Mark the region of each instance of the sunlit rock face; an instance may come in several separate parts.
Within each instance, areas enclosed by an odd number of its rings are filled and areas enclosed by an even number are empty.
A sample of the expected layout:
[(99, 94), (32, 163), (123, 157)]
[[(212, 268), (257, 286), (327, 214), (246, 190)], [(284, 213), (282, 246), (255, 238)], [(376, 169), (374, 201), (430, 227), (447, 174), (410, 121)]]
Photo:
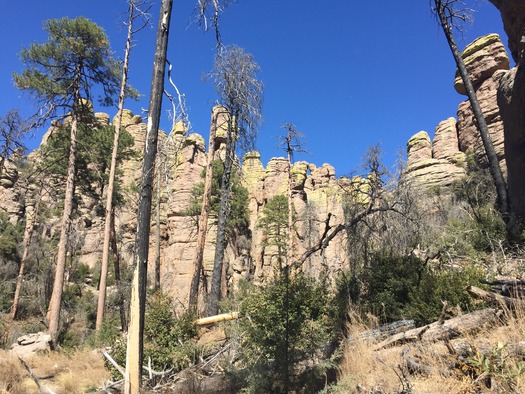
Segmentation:
[[(410, 139), (407, 145), (407, 158), (406, 178), (418, 185), (437, 186), (448, 186), (465, 174), (464, 164), (466, 159), (466, 155), (473, 154), (481, 166), (489, 166), (470, 103), (467, 99), (459, 104), (457, 114), (457, 121), (453, 118), (449, 118), (439, 123), (435, 130), (433, 141), (426, 132), (419, 132)], [(507, 173), (505, 140), (503, 123), (497, 98), (498, 90), (503, 77), (508, 73), (509, 59), (501, 40), (497, 34), (490, 34), (477, 39), (466, 47), (462, 54), (464, 60), (489, 129), (489, 133), (504, 175)], [(466, 94), (464, 84), (457, 74), (453, 87), (461, 94)]]
[(457, 142), (457, 133), (455, 127), (455, 122), (452, 118), (440, 123), (436, 129), (434, 142), (432, 142), (427, 132), (422, 131), (414, 135), (407, 143), (407, 166), (405, 170), (405, 178), (416, 186), (427, 187), (444, 187), (449, 186), (456, 180), (465, 174), (462, 154), (459, 150)]
[[(504, 175), (506, 175), (506, 164), (505, 160), (503, 123), (497, 101), (497, 91), (502, 77), (509, 68), (509, 59), (504, 46), (497, 34), (491, 34), (480, 37), (466, 47), (462, 54), (472, 83), (488, 127), (490, 136)], [(457, 126), (460, 150), (468, 154), (473, 153), (479, 163), (483, 166), (488, 166), (488, 162), (483, 144), (481, 139), (470, 103), (467, 99), (459, 105), (457, 113), (458, 121)], [(457, 74), (454, 87), (461, 94), (466, 95), (464, 84)]]
[[(466, 47), (462, 53), (462, 57), (475, 90), (477, 90), (485, 80), (489, 79), (498, 70), (509, 70), (509, 58), (498, 34), (490, 34), (478, 38)], [(459, 94), (466, 95), (464, 83), (457, 72), (454, 83), (454, 87)]]

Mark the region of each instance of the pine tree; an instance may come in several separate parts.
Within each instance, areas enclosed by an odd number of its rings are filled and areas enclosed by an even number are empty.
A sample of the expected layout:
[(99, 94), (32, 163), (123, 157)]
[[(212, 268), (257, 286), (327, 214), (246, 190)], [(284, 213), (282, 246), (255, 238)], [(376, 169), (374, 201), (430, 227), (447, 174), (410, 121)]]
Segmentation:
[(77, 151), (77, 134), (80, 120), (89, 112), (89, 102), (94, 85), (100, 85), (103, 91), (102, 104), (112, 105), (118, 81), (118, 70), (116, 62), (112, 58), (108, 40), (102, 28), (84, 17), (74, 19), (64, 18), (44, 22), (44, 29), (49, 33), (49, 41), (43, 44), (32, 44), (29, 49), (23, 49), (20, 54), (21, 61), (28, 67), (19, 74), (14, 73), (15, 85), (30, 94), (40, 106), (43, 114), (39, 119), (39, 124), (56, 116), (68, 117), (67, 121), (70, 126), (69, 147), (64, 206), (53, 290), (47, 316), (49, 325), (48, 330), (54, 342), (56, 342), (58, 331), (66, 261), (67, 243), (70, 229), (75, 189), (75, 167)]

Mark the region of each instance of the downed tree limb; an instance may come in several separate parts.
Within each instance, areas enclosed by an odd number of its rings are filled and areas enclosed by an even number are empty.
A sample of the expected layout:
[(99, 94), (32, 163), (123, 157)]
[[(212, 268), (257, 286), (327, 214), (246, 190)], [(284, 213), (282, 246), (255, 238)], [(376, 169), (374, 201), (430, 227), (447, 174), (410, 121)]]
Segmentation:
[[(476, 346), (470, 343), (464, 342), (460, 342), (452, 345), (455, 352), (458, 357), (468, 358), (475, 354), (482, 354), (487, 357), (491, 356), (494, 353), (495, 347), (485, 346)], [(506, 354), (510, 356), (520, 358), (518, 359), (525, 360), (525, 341), (521, 341), (516, 343), (505, 344), (503, 348)]]
[(125, 370), (109, 355), (106, 351), (102, 351), (103, 356), (112, 364), (123, 377), (125, 377)]
[(201, 318), (194, 321), (195, 325), (199, 327), (216, 323), (224, 321), (227, 321), (237, 319), (241, 317), (241, 316), (240, 312), (229, 312), (231, 313), (227, 313)]
[(473, 298), (479, 299), (496, 304), (501, 307), (505, 307), (509, 309), (514, 310), (520, 308), (525, 308), (525, 301), (521, 299), (517, 299), (508, 297), (490, 292), (487, 291), (474, 286), (468, 286), (466, 290)]
[(375, 351), (388, 347), (398, 346), (405, 343), (420, 341), (436, 341), (453, 338), (469, 333), (473, 333), (480, 330), (485, 324), (498, 319), (501, 312), (496, 309), (490, 308), (476, 311), (447, 320), (443, 322), (439, 321), (431, 324), (391, 336), (373, 347)]
[(377, 328), (372, 329), (364, 331), (356, 335), (348, 336), (347, 341), (351, 342), (355, 340), (380, 340), (392, 335), (407, 331), (415, 327), (415, 320), (400, 320), (394, 322), (382, 325)]
[(47, 393), (51, 394), (55, 394), (53, 391), (46, 387), (45, 387), (46, 391), (45, 390), (44, 392), (44, 388), (41, 384), (39, 379), (26, 362), (20, 357), (18, 357), (18, 358), (20, 362), (24, 367), (27, 371), (32, 379), (35, 383), (37, 385), (38, 391), (40, 394), (44, 394), (47, 390)]

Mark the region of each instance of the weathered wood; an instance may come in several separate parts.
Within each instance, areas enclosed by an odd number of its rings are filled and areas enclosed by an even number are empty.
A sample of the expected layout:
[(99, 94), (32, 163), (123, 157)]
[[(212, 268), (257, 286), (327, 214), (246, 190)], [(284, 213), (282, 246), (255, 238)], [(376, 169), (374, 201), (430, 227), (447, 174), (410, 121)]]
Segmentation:
[[(460, 342), (452, 345), (455, 352), (456, 356), (466, 358), (471, 356), (474, 354), (482, 354), (485, 356), (490, 356), (494, 351), (494, 345), (493, 347), (481, 345), (476, 346), (471, 343), (467, 342)], [(520, 341), (520, 342), (508, 344), (505, 345), (504, 350), (509, 356), (520, 358), (521, 360), (525, 359), (525, 341)]]
[(355, 340), (380, 340), (392, 335), (407, 331), (415, 327), (415, 320), (401, 320), (397, 321), (383, 325), (377, 328), (364, 331), (355, 335), (352, 335), (347, 338), (347, 341), (351, 342)]
[(124, 368), (121, 367), (106, 351), (102, 351), (103, 356), (112, 364), (123, 377), (125, 377), (125, 372)]
[(231, 313), (226, 313), (207, 317), (198, 319), (194, 322), (196, 326), (203, 326), (212, 324), (224, 321), (227, 321), (237, 319), (241, 316), (240, 312), (229, 312)]
[(432, 371), (432, 368), (426, 365), (422, 364), (418, 362), (414, 359), (410, 357), (406, 357), (406, 364), (408, 372), (413, 375), (417, 374), (426, 376), (431, 375)]
[[(47, 390), (47, 394), (55, 394), (53, 391), (46, 387), (42, 386), (39, 379), (26, 362), (20, 357), (18, 357), (18, 358), (20, 362), (24, 367), (27, 371), (32, 379), (35, 383), (37, 385), (38, 391), (41, 394), (45, 394)], [(45, 387), (46, 391), (43, 391)]]
[(517, 308), (525, 308), (525, 301), (521, 299), (517, 299), (508, 297), (490, 292), (487, 291), (474, 286), (470, 286), (465, 290), (474, 298), (479, 299), (496, 304), (501, 307), (505, 307), (513, 310)]
[(374, 350), (379, 350), (387, 347), (398, 346), (405, 343), (420, 341), (435, 341), (453, 338), (466, 334), (470, 334), (478, 331), (487, 323), (496, 320), (501, 312), (493, 308), (487, 308), (453, 318), (443, 322), (439, 321), (431, 324), (391, 336), (383, 341), (374, 346)]
[(508, 278), (510, 279), (486, 280), (480, 280), (481, 283), (486, 284), (491, 286), (492, 292), (501, 294), (501, 295), (514, 298), (522, 298), (525, 294), (525, 281), (518, 278)]

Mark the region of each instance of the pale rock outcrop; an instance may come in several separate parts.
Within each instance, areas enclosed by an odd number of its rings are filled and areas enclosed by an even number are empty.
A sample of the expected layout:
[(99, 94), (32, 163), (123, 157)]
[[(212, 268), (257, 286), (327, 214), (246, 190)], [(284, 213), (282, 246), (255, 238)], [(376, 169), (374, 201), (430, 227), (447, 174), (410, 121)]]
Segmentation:
[(51, 349), (51, 337), (48, 333), (41, 332), (24, 335), (18, 338), (9, 351), (12, 355), (20, 357), (24, 359), (35, 355), (39, 352), (48, 351)]
[(2, 173), (0, 177), (0, 212), (4, 212), (11, 223), (16, 224), (23, 216), (24, 210), (20, 187), (18, 183), (19, 175), (17, 167), (13, 161), (9, 158), (4, 161), (4, 168), (2, 169)]
[(452, 117), (437, 125), (434, 142), (431, 142), (429, 135), (424, 131), (419, 132), (409, 139), (407, 146), (407, 166), (405, 170), (405, 179), (416, 186), (431, 187), (447, 187), (466, 173), (463, 166), (464, 159), (457, 145), (457, 133), (455, 130), (455, 121)]
[[(509, 59), (504, 46), (502, 43), (498, 34), (489, 34), (478, 38), (468, 45), (461, 54), (475, 90), (477, 90), (482, 83), (493, 75), (498, 70), (509, 70)], [(454, 87), (459, 94), (466, 95), (465, 87), (461, 78), (457, 72)]]
[(432, 143), (430, 137), (426, 131), (420, 131), (411, 137), (407, 143), (407, 166), (409, 167), (413, 164), (425, 160), (432, 159)]
[(465, 154), (460, 151), (457, 129), (457, 122), (455, 118), (451, 117), (439, 123), (435, 130), (434, 137), (432, 144), (432, 157), (436, 159), (443, 159), (453, 164), (462, 163), (465, 161)]

